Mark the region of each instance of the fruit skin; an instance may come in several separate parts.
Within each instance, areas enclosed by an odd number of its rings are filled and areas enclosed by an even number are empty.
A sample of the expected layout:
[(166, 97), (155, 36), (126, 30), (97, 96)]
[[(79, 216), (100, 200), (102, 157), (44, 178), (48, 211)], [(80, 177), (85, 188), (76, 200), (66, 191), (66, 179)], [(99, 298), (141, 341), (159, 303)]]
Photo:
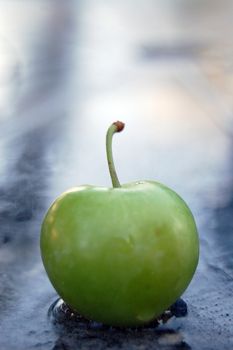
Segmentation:
[(50, 280), (57, 292), (69, 306), (87, 318), (115, 326), (136, 326), (144, 324), (155, 318), (178, 299), (187, 287), (191, 280), (197, 266), (199, 254), (199, 244), (198, 235), (194, 219), (190, 210), (183, 200), (172, 190), (159, 183), (150, 181), (142, 181), (123, 185), (118, 188), (108, 188), (89, 186), (82, 186), (74, 188), (62, 194), (51, 206), (43, 222), (41, 233), (41, 254), (44, 265)]

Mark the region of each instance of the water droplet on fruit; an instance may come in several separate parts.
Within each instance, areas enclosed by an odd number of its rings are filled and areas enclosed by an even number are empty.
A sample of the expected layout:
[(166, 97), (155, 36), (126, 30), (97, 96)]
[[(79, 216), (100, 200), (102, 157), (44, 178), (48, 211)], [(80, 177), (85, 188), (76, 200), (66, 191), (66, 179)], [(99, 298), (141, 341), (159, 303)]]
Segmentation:
[(143, 322), (147, 322), (153, 319), (154, 317), (154, 311), (152, 314), (151, 310), (143, 310), (138, 314), (137, 318), (138, 320)]

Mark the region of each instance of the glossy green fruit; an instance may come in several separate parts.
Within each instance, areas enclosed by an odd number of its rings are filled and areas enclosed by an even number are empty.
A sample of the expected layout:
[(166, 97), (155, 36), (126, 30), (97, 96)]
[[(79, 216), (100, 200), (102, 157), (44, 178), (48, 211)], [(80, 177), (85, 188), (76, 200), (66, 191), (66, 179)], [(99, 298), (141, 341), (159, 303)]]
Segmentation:
[[(146, 323), (157, 317), (179, 297), (187, 287), (191, 280), (198, 262), (199, 247), (197, 229), (191, 212), (183, 200), (173, 191), (157, 182), (143, 181), (120, 186), (117, 177), (113, 181), (117, 187), (107, 188), (88, 186), (82, 186), (74, 188), (62, 194), (51, 206), (43, 222), (41, 234), (41, 253), (44, 265), (51, 282), (58, 293), (66, 303), (85, 317), (111, 325), (122, 326), (134, 326)], [(110, 152), (108, 158), (112, 177), (116, 176)], [(115, 128), (112, 133), (119, 131)]]

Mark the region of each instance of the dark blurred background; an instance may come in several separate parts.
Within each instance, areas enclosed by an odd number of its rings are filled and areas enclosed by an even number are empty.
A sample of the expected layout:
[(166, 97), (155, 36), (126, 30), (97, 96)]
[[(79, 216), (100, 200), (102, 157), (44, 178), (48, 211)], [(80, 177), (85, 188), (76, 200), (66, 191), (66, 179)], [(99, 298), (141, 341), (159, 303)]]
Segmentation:
[[(233, 269), (233, 39), (232, 35), (233, 5), (232, 0), (127, 0), (67, 1), (4, 0), (0, 2), (0, 349), (137, 349), (233, 349)], [(157, 180), (176, 190), (191, 207), (197, 222), (201, 243), (201, 258), (196, 275), (183, 297), (189, 308), (188, 316), (181, 319), (173, 319), (158, 329), (153, 328), (134, 333), (130, 330), (107, 331), (54, 324), (47, 316), (48, 309), (57, 297), (44, 272), (39, 253), (39, 238), (41, 221), (48, 207), (55, 197), (70, 187), (87, 183), (105, 186), (111, 186), (105, 155), (105, 134), (109, 124), (118, 119), (126, 123), (125, 131), (114, 139), (114, 155), (121, 183), (144, 179)]]

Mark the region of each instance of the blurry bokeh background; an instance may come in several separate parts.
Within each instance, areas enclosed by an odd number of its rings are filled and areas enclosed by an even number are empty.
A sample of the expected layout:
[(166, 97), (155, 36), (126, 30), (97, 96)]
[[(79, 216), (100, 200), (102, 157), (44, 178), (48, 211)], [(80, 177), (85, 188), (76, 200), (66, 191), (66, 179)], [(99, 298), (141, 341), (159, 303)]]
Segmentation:
[(233, 67), (233, 39), (232, 34), (233, 2), (229, 0), (143, 0), (52, 1), (6, 0), (0, 2), (0, 312), (0, 347), (6, 349), (72, 349), (76, 346), (87, 348), (93, 346), (93, 337), (83, 339), (73, 331), (55, 329), (47, 318), (47, 310), (57, 296), (47, 279), (40, 259), (39, 246), (40, 225), (44, 214), (55, 197), (70, 187), (87, 183), (105, 186), (111, 186), (105, 155), (105, 135), (108, 127), (114, 120), (122, 120), (126, 125), (125, 131), (114, 138), (114, 156), (121, 183), (144, 179), (153, 179), (166, 184), (178, 192), (190, 206), (196, 219), (201, 239), (201, 257), (196, 276), (184, 296), (189, 306), (189, 316), (181, 321), (174, 320), (166, 327), (175, 337), (160, 341), (162, 336), (153, 330), (153, 342), (146, 332), (141, 334), (142, 341), (139, 345), (133, 336), (127, 341), (107, 343), (95, 333), (96, 346), (107, 348), (127, 347), (135, 349), (175, 348), (182, 345), (184, 349), (230, 349), (233, 345), (232, 319), (233, 263)]

